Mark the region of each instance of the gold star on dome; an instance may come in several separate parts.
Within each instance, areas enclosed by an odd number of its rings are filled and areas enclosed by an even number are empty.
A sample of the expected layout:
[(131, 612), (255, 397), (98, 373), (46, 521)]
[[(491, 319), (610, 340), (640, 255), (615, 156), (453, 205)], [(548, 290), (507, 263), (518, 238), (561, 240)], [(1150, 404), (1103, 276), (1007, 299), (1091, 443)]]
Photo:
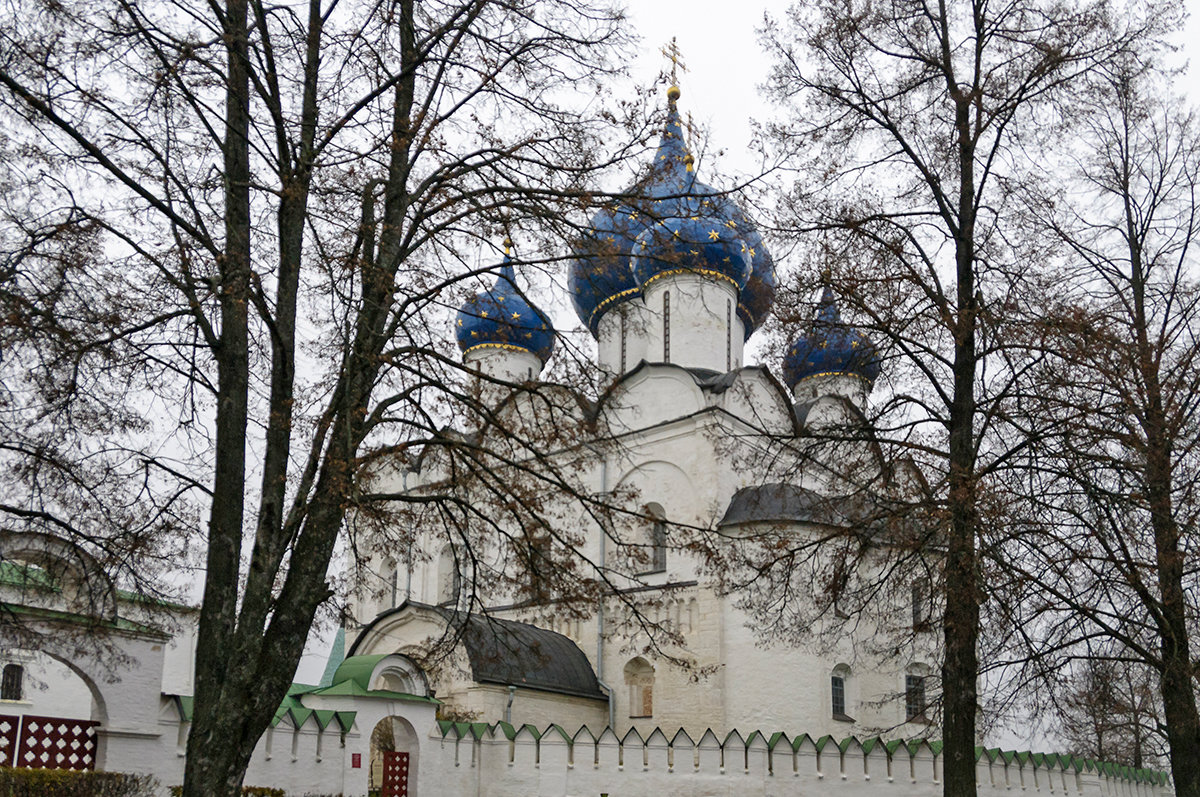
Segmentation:
[(533, 335), (532, 332), (528, 332), (524, 334), (526, 339), (531, 339)]
[(714, 241), (719, 240), (720, 236), (717, 230), (714, 229), (709, 231), (708, 235), (710, 240)]
[(478, 332), (474, 330), (472, 330), (470, 334), (472, 338), (478, 337)]
[(506, 300), (504, 296), (499, 296), (495, 298), (497, 299), (497, 301), (502, 303)]
[(459, 318), (456, 322), (456, 323), (458, 327), (462, 327), (463, 325), (463, 321), (460, 319)]
[(752, 257), (756, 255), (756, 251), (752, 246), (749, 250), (749, 253)]
[(736, 229), (736, 223), (732, 220), (728, 220), (725, 222), (725, 226), (731, 229)]
[(615, 243), (615, 236), (614, 236), (610, 234), (606, 236), (604, 240), (605, 240), (606, 243)]
[(856, 348), (859, 346), (859, 342), (860, 341), (855, 340), (851, 341), (850, 346), (852, 349)]
[(729, 256), (725, 256), (727, 257), (724, 257), (722, 262), (727, 263), (731, 263), (731, 257)]
[(699, 256), (699, 251), (695, 249), (691, 249), (689, 253), (693, 256)]
[(673, 237), (677, 239), (678, 239), (682, 238), (678, 230), (674, 230), (676, 231), (673, 231)]
[(514, 312), (510, 315), (513, 320), (516, 320), (520, 318), (520, 313), (518, 312)]
[(699, 221), (700, 217), (698, 215), (694, 215), (690, 217), (690, 220), (695, 221)]
[(628, 215), (629, 219), (635, 221), (638, 219), (639, 215), (636, 210), (632, 210)]
[(484, 318), (488, 318), (488, 311), (484, 310), (485, 311), (481, 311), (481, 317)]

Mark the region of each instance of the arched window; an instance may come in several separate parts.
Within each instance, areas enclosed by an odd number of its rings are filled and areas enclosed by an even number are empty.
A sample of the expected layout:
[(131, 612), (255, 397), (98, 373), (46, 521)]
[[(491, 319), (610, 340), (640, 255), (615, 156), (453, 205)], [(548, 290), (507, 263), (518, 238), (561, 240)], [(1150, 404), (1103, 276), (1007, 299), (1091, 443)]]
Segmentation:
[(553, 567), (551, 539), (548, 534), (535, 531), (527, 532), (525, 556), (527, 560), (530, 599), (536, 603), (543, 603), (551, 598), (551, 594)]
[(399, 571), (398, 564), (394, 559), (389, 558), (384, 562), (383, 573), (385, 581), (385, 588), (388, 598), (388, 607), (393, 608), (397, 605), (398, 593)]
[(913, 722), (929, 722), (926, 715), (927, 703), (927, 681), (929, 670), (928, 666), (916, 664), (908, 668), (905, 678), (905, 720)]
[(653, 701), (654, 669), (647, 660), (641, 657), (636, 657), (628, 662), (624, 668), (624, 677), (629, 693), (629, 718), (651, 718), (653, 714)]
[(927, 581), (914, 581), (911, 587), (912, 621), (914, 631), (930, 630), (931, 625), (930, 587)]
[(11, 663), (4, 666), (2, 680), (0, 687), (0, 699), (18, 701), (23, 698), (23, 666)]
[(448, 544), (443, 547), (438, 560), (437, 589), (437, 599), (439, 604), (456, 603), (459, 595), (461, 584), (457, 556), (452, 545)]
[(396, 655), (395, 661), (377, 674), (371, 688), (375, 689), (420, 696), (428, 696), (429, 690), (427, 678), (418, 665), (406, 656)]
[(650, 526), (646, 540), (649, 554), (649, 562), (645, 570), (640, 575), (665, 572), (667, 562), (667, 530), (664, 510), (659, 504), (653, 503), (646, 506), (645, 512), (651, 519)]
[(832, 670), (830, 680), (830, 696), (831, 712), (833, 719), (841, 721), (854, 721), (848, 712), (849, 696), (850, 668), (844, 664), (840, 664)]

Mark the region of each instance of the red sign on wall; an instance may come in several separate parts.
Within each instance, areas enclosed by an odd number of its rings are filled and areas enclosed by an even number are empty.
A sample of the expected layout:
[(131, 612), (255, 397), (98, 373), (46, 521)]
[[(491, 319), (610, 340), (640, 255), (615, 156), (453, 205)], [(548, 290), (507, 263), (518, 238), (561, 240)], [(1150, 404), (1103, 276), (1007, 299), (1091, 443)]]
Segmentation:
[(352, 759), (351, 764), (352, 768), (361, 768), (361, 753), (352, 753), (351, 758)]

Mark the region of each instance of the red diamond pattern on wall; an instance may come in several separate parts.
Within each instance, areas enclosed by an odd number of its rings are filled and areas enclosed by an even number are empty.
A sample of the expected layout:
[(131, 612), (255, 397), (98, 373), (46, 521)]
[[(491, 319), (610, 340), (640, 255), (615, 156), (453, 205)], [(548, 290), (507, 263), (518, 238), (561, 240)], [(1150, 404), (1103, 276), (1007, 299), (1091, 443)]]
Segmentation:
[(50, 717), (39, 717), (26, 715), (23, 719), (17, 744), (14, 766), (32, 768), (77, 770), (91, 770), (95, 768), (96, 732), (98, 722)]
[(20, 718), (16, 716), (0, 715), (0, 766), (13, 767), (17, 744)]

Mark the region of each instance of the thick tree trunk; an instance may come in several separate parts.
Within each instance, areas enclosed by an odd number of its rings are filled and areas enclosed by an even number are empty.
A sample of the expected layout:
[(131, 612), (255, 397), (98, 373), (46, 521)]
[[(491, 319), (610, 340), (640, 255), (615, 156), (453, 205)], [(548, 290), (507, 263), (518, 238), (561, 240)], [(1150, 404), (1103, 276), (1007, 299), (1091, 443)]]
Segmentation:
[(960, 171), (957, 201), (955, 327), (954, 332), (953, 395), (949, 415), (949, 534), (945, 575), (946, 606), (943, 622), (945, 657), (942, 669), (943, 719), (943, 771), (944, 793), (947, 797), (973, 797), (976, 793), (975, 742), (980, 611), (976, 538), (978, 524), (975, 437), (974, 423), (976, 411), (975, 384), (977, 361), (976, 341), (977, 307), (975, 280), (975, 216), (974, 147), (970, 99), (956, 87), (950, 88), (956, 104), (956, 122)]
[(1174, 517), (1171, 492), (1172, 481), (1171, 451), (1163, 431), (1165, 420), (1161, 406), (1157, 373), (1147, 380), (1150, 396), (1150, 411), (1147, 415), (1148, 439), (1146, 476), (1147, 490), (1156, 555), (1160, 604), (1157, 620), (1161, 659), (1160, 686), (1169, 745), (1172, 775), (1177, 797), (1200, 797), (1200, 716), (1197, 707), (1186, 615), (1186, 604), (1183, 586), (1185, 560), (1180, 545), (1180, 531)]
[(231, 684), (226, 678), (240, 663), (229, 661), (230, 648), (226, 643), (235, 629), (244, 509), (245, 462), (249, 380), (248, 327), (251, 262), (250, 241), (249, 90), (246, 0), (229, 0), (225, 8), (224, 29), (227, 65), (225, 138), (223, 144), (225, 187), (225, 249), (218, 270), (220, 275), (221, 331), (217, 352), (218, 392), (216, 415), (216, 461), (206, 567), (205, 590), (198, 628), (194, 715), (185, 767), (184, 797), (234, 797), (239, 793), (245, 766), (239, 768), (240, 751), (227, 734)]
[(1144, 259), (1136, 214), (1130, 200), (1132, 164), (1125, 160), (1121, 177), (1124, 195), (1126, 235), (1129, 247), (1138, 369), (1146, 403), (1143, 424), (1145, 447), (1145, 490), (1155, 548), (1160, 603), (1155, 618), (1159, 635), (1161, 661), (1160, 684), (1173, 778), (1178, 797), (1200, 797), (1200, 727), (1187, 626), (1184, 580), (1185, 563), (1172, 493), (1175, 471), (1174, 441), (1177, 433), (1169, 423), (1165, 405), (1160, 353), (1161, 343), (1152, 342), (1150, 314), (1147, 310), (1147, 264)]

